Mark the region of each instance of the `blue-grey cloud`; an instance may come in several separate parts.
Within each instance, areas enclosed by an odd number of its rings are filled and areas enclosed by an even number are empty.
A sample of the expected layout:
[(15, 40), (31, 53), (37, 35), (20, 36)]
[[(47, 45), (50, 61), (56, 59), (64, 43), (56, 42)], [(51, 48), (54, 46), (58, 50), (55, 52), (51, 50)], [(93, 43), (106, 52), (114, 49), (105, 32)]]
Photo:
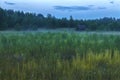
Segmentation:
[(102, 9), (108, 9), (105, 7), (100, 7), (96, 8), (101, 10)]
[(95, 7), (95, 5), (90, 5), (86, 6), (54, 6), (54, 9), (62, 11), (81, 11), (94, 10), (95, 9), (99, 10), (108, 9), (105, 7)]
[(111, 4), (114, 4), (114, 1), (110, 1)]
[(4, 3), (8, 5), (15, 5), (15, 3), (5, 1)]
[(96, 5), (87, 5), (90, 7), (94, 7)]
[(90, 10), (92, 8), (88, 6), (54, 6), (54, 9), (58, 10), (71, 11), (77, 11), (86, 10)]

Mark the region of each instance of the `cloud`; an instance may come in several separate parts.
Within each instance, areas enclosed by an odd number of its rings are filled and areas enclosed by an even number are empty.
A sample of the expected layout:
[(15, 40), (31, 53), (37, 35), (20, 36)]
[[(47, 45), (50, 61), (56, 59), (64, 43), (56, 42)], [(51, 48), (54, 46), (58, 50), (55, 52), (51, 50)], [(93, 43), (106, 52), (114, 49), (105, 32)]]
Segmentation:
[(97, 10), (95, 9), (100, 10), (108, 9), (105, 7), (95, 7), (95, 5), (89, 5), (87, 6), (54, 6), (53, 5), (54, 9), (62, 11), (82, 11), (93, 10)]
[(97, 9), (101, 10), (104, 9), (108, 9), (105, 7), (99, 7)]
[(15, 5), (15, 3), (5, 1), (4, 3), (8, 5)]
[(92, 8), (88, 6), (54, 6), (54, 9), (64, 11), (62, 10), (67, 11), (76, 11), (89, 10)]
[(90, 7), (94, 7), (96, 5), (87, 5)]
[(114, 4), (114, 1), (110, 1), (111, 4)]

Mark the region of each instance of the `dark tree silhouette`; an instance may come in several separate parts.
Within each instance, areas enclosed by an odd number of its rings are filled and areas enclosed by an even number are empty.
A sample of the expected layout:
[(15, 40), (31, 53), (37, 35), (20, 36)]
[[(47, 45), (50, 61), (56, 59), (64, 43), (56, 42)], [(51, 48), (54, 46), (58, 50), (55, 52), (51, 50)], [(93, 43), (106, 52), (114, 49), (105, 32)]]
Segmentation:
[[(24, 13), (23, 11), (19, 12), (21, 11), (5, 10), (1, 8), (0, 9), (0, 30), (12, 30), (10, 29), (15, 30), (35, 30), (41, 28), (49, 28), (53, 29), (58, 28), (76, 28), (78, 31), (78, 29), (82, 30), (97, 31), (95, 30), (100, 31), (98, 30), (105, 31), (120, 31), (120, 19), (110, 18), (107, 17), (99, 19), (89, 20), (74, 20), (72, 16), (70, 16), (70, 19), (64, 18), (59, 19), (54, 16), (53, 16), (50, 14), (47, 15), (47, 17), (45, 17), (41, 14), (29, 13)], [(87, 27), (87, 29), (84, 27), (78, 27), (78, 25), (83, 25)]]

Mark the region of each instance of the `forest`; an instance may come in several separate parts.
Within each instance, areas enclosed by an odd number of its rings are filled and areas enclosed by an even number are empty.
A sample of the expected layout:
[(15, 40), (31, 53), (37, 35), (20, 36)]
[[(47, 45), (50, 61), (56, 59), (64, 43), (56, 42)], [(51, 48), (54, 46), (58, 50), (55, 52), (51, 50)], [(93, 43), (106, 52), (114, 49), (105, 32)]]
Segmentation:
[(98, 19), (89, 19), (85, 20), (81, 19), (74, 19), (71, 15), (69, 19), (65, 18), (56, 18), (56, 17), (51, 15), (51, 14), (46, 15), (48, 16), (44, 16), (41, 14), (30, 13), (26, 12), (26, 13), (22, 11), (19, 11), (7, 10), (0, 8), (0, 30), (15, 30), (19, 31), (22, 30), (36, 30), (42, 28), (48, 29), (65, 28), (77, 28), (78, 25), (82, 25), (86, 26), (86, 31), (120, 31), (120, 19), (118, 19), (111, 17), (106, 17)]

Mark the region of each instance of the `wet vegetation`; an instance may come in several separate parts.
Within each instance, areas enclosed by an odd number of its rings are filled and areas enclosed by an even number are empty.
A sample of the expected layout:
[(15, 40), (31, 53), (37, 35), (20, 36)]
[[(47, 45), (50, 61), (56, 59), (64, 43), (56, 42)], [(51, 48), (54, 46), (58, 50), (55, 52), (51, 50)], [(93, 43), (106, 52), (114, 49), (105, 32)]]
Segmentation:
[(42, 33), (38, 32), (39, 33), (20, 33), (22, 34), (14, 33), (1, 33), (0, 36), (0, 80), (120, 80), (120, 35), (113, 35), (93, 34), (86, 34), (66, 33), (49, 33), (51, 32), (46, 33)]

